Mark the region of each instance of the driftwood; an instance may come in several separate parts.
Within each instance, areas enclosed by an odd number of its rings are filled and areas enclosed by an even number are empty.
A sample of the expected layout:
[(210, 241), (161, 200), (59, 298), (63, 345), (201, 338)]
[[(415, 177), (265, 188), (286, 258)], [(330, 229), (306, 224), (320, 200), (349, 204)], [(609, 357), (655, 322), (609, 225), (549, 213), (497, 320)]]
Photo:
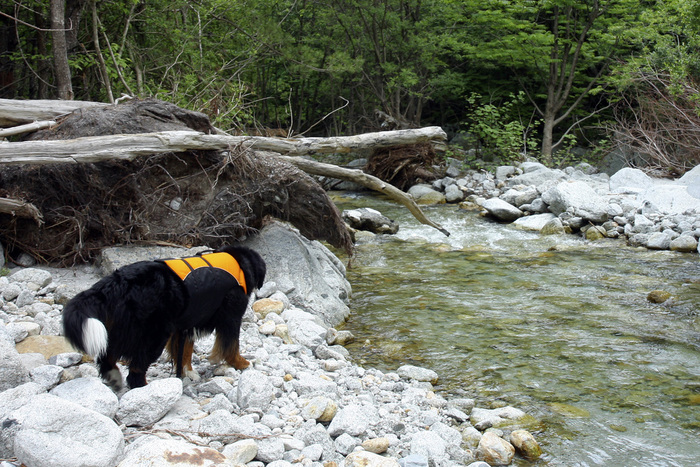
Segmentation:
[(427, 127), (413, 130), (401, 130), (371, 133), (344, 137), (285, 139), (266, 137), (216, 135), (190, 131), (168, 131), (155, 133), (114, 135), (78, 138), (69, 140), (39, 141), (27, 141), (0, 144), (0, 164), (17, 163), (35, 164), (69, 162), (96, 162), (114, 159), (130, 160), (138, 156), (157, 154), (164, 152), (180, 152), (188, 150), (223, 150), (241, 146), (247, 149), (271, 151), (290, 156), (338, 153), (349, 153), (364, 149), (417, 144), (434, 140), (443, 141), (447, 137), (441, 127)]
[(35, 122), (38, 120), (52, 120), (60, 116), (69, 114), (77, 109), (84, 108), (110, 105), (103, 103), (84, 101), (48, 100), (30, 100), (0, 99), (0, 127), (8, 127)]
[(32, 204), (21, 200), (9, 198), (0, 198), (0, 213), (26, 218), (30, 218), (36, 221), (36, 222), (40, 227), (43, 223), (43, 217), (38, 208)]
[(371, 189), (382, 193), (397, 201), (406, 207), (414, 216), (419, 222), (432, 227), (438, 230), (447, 236), (451, 235), (448, 231), (439, 225), (428, 219), (413, 199), (409, 195), (390, 184), (383, 181), (358, 169), (348, 169), (329, 164), (322, 163), (302, 158), (285, 156), (277, 156), (280, 158), (294, 165), (309, 174), (318, 175), (350, 181), (354, 182)]
[(10, 136), (28, 133), (43, 129), (48, 128), (56, 124), (56, 121), (52, 120), (46, 121), (39, 121), (22, 125), (12, 127), (6, 129), (0, 130), (0, 138), (4, 138)]

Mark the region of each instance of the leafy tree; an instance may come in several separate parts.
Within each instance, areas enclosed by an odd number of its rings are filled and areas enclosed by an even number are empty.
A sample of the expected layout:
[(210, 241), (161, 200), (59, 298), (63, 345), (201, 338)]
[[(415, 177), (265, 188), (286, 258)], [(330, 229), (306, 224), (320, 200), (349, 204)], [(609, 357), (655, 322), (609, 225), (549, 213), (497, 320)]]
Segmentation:
[[(487, 62), (507, 73), (508, 78), (517, 81), (542, 119), (542, 154), (548, 164), (552, 162), (552, 153), (575, 124), (591, 116), (594, 112), (581, 116), (574, 115), (587, 99), (600, 92), (611, 62), (632, 53), (635, 44), (628, 32), (637, 27), (640, 3), (629, 0), (587, 0), (575, 2), (568, 0), (522, 0), (493, 2), (485, 0), (454, 1), (462, 7), (464, 38), (463, 45), (453, 42), (452, 47), (469, 59), (471, 64)], [(574, 124), (559, 133), (560, 141), (554, 141), (555, 130), (565, 122), (574, 120)]]

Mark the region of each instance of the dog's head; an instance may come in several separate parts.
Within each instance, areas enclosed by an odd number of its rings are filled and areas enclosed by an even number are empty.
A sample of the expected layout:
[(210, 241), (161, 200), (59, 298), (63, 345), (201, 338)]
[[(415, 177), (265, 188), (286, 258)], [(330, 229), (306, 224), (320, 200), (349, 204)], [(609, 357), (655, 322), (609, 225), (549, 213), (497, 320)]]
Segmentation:
[(266, 263), (259, 253), (249, 248), (241, 246), (227, 245), (217, 250), (229, 254), (235, 258), (245, 275), (246, 284), (248, 284), (248, 291), (249, 295), (255, 289), (261, 288), (264, 282), (266, 271)]

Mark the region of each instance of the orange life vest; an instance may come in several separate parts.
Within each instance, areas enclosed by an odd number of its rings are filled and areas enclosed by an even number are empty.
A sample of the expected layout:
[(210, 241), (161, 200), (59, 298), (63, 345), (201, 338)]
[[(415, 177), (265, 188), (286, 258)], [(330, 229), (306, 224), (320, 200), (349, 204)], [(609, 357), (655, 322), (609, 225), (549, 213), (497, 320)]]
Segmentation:
[(227, 253), (219, 252), (217, 253), (207, 253), (192, 257), (162, 260), (167, 265), (184, 281), (194, 270), (204, 267), (208, 267), (220, 269), (229, 273), (243, 289), (247, 295), (247, 288), (244, 274), (237, 261)]

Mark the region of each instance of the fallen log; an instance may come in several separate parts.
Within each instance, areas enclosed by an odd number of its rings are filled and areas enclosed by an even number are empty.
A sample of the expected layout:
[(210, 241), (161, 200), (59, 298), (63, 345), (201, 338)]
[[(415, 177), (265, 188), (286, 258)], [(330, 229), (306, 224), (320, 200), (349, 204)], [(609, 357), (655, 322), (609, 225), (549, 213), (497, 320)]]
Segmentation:
[(78, 138), (67, 140), (35, 141), (26, 141), (0, 144), (0, 164), (26, 163), (30, 164), (96, 162), (113, 159), (130, 160), (138, 156), (190, 150), (225, 150), (235, 146), (256, 150), (271, 151), (290, 156), (338, 153), (349, 153), (360, 150), (412, 144), (434, 141), (441, 142), (446, 139), (446, 135), (440, 127), (426, 127), (421, 129), (388, 131), (341, 137), (286, 139), (266, 137), (217, 135), (191, 131), (168, 131), (153, 133), (112, 135)]
[(8, 99), (0, 99), (0, 127), (9, 127), (33, 122), (39, 120), (52, 120), (63, 115), (69, 114), (77, 109), (99, 106), (106, 106), (110, 104), (86, 101), (50, 100), (30, 100)]

